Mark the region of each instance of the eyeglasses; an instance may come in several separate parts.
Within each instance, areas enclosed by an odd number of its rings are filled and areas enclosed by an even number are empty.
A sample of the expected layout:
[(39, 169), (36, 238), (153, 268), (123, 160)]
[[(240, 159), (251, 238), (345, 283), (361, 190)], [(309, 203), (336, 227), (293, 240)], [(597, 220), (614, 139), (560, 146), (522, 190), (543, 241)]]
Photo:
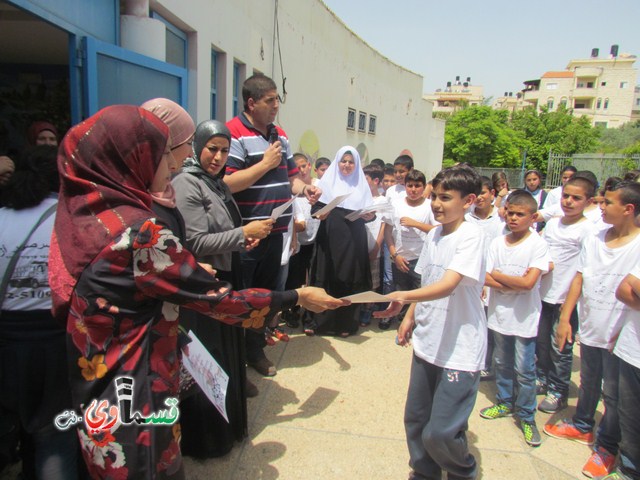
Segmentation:
[(183, 143), (175, 147), (173, 147), (171, 148), (171, 152), (175, 151), (176, 150), (184, 145), (188, 145), (191, 147), (193, 143), (193, 140), (189, 140), (189, 141)]

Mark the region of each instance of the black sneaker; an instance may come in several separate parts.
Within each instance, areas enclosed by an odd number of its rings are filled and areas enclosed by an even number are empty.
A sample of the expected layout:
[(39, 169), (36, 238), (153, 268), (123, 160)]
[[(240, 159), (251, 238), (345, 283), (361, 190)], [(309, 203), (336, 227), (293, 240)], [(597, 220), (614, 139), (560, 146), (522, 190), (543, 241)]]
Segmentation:
[(490, 381), (495, 379), (495, 374), (490, 370), (481, 370), (480, 373), (480, 381)]
[(523, 432), (524, 438), (526, 443), (533, 447), (538, 447), (541, 443), (541, 437), (535, 422), (520, 421), (520, 426)]
[(392, 320), (391, 318), (387, 318), (385, 319), (381, 319), (379, 322), (378, 326), (380, 330), (389, 330), (390, 326), (391, 327)]
[(566, 398), (552, 392), (548, 392), (545, 398), (541, 402), (538, 406), (538, 410), (542, 412), (551, 414), (556, 413), (561, 410), (567, 407), (567, 402)]

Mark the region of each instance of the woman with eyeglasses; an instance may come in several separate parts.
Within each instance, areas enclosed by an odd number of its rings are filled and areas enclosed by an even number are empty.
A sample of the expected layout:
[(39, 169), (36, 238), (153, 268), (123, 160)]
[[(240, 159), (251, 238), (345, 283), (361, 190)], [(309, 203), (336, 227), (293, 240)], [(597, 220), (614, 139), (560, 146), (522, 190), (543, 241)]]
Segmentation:
[[(360, 155), (353, 146), (343, 146), (337, 153), (334, 160), (326, 171), (318, 185), (322, 192), (320, 199), (312, 208), (312, 215), (337, 197), (349, 193), (348, 197), (344, 200), (325, 217), (321, 217), (321, 222), (316, 238), (315, 249), (310, 269), (310, 285), (322, 287), (331, 295), (338, 298), (360, 292), (371, 290), (372, 286), (368, 253), (368, 247), (365, 220), (361, 217), (352, 222), (345, 217), (352, 212), (372, 205), (373, 199), (360, 163)], [(304, 319), (304, 330), (307, 335), (324, 334), (346, 337), (357, 333), (359, 324), (359, 304), (353, 304), (330, 312), (316, 313), (306, 312)]]

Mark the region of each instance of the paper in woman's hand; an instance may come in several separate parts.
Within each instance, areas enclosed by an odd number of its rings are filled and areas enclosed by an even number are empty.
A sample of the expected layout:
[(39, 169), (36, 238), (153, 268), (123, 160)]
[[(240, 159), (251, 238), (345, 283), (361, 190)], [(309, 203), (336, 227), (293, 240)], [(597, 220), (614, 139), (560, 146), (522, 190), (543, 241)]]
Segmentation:
[(348, 197), (350, 196), (352, 192), (342, 195), (336, 197), (324, 207), (317, 211), (313, 216), (313, 217), (317, 218), (323, 215), (328, 213), (332, 210)]

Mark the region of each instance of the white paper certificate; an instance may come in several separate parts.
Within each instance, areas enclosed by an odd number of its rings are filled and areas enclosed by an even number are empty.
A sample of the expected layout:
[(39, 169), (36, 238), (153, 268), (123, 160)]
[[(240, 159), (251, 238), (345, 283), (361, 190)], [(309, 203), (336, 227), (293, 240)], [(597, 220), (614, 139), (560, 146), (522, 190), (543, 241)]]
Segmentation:
[(335, 197), (331, 202), (321, 209), (316, 212), (313, 216), (317, 218), (325, 214), (330, 212), (332, 210), (345, 199), (351, 195), (351, 191), (349, 193)]
[(187, 332), (192, 341), (188, 345), (187, 353), (183, 354), (182, 360), (185, 367), (215, 407), (228, 423), (229, 421), (226, 410), (226, 397), (229, 377), (192, 331)]
[(275, 220), (281, 216), (288, 208), (294, 201), (296, 197), (292, 195), (292, 198), (282, 205), (273, 209), (272, 212), (271, 217), (274, 221)]
[(343, 299), (349, 300), (353, 303), (388, 303), (394, 301), (387, 296), (371, 291), (363, 292), (347, 296), (340, 298)]

